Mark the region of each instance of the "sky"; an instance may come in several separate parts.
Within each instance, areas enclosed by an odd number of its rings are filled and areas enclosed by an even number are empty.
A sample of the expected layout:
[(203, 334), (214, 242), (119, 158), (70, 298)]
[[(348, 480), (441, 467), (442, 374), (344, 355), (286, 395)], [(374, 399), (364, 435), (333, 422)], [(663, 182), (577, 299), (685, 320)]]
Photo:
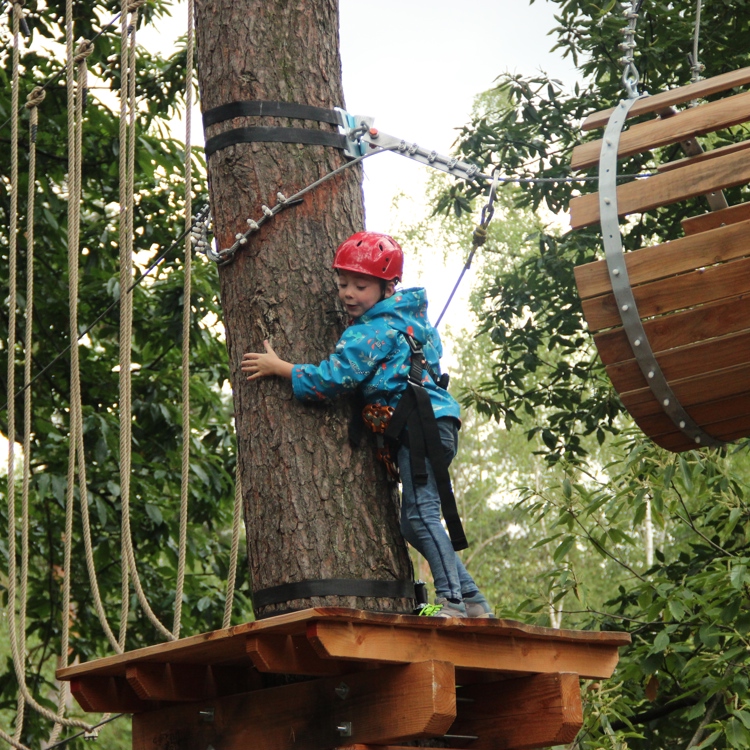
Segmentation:
[[(532, 75), (543, 72), (571, 87), (575, 80), (575, 68), (558, 54), (550, 52), (556, 39), (548, 33), (556, 26), (553, 15), (555, 5), (544, 0), (464, 0), (460, 4), (453, 0), (380, 0), (376, 5), (358, 0), (339, 0), (342, 71), (346, 109), (353, 114), (373, 116), (380, 131), (448, 155), (460, 127), (469, 121), (474, 96), (492, 87), (496, 77), (506, 72)], [(410, 197), (410, 210), (427, 211), (423, 198), (429, 168), (396, 154), (384, 153), (364, 161), (364, 192), (367, 230), (394, 233), (401, 221), (391, 204), (395, 195), (402, 192)], [(459, 257), (446, 268), (436, 249), (436, 263), (423, 265), (419, 276), (407, 278), (408, 285), (425, 285), (430, 292), (432, 312), (441, 309), (464, 262)], [(172, 40), (186, 32), (186, 3), (177, 2), (172, 20), (160, 20), (157, 31), (139, 31), (138, 41), (153, 50), (170, 46)], [(465, 315), (469, 278), (451, 307), (451, 316), (460, 318)], [(191, 131), (194, 145), (204, 142), (199, 111), (196, 106)]]

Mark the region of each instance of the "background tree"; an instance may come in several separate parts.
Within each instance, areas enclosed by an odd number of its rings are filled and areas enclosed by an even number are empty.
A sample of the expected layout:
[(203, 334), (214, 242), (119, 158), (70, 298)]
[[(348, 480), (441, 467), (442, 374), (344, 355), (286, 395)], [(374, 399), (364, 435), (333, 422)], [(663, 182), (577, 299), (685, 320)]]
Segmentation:
[[(321, 579), (411, 580), (412, 575), (405, 543), (399, 533), (397, 495), (380, 465), (376, 466), (370, 440), (353, 449), (346, 437), (352, 406), (346, 398), (334, 405), (305, 405), (292, 398), (290, 384), (274, 378), (248, 384), (240, 371), (241, 356), (248, 351), (263, 351), (263, 341), (269, 339), (281, 358), (293, 362), (319, 362), (331, 352), (346, 323), (337, 301), (331, 264), (336, 246), (364, 225), (359, 169), (348, 171), (317, 188), (299, 205), (263, 226), (237, 254), (234, 261), (220, 270), (222, 302), (231, 367), (251, 576), (255, 591), (284, 583)], [(338, 39), (338, 6), (329, 0), (293, 4), (280, 0), (198, 2), (196, 17), (202, 111), (237, 100), (272, 100), (324, 107), (343, 106)], [(279, 143), (237, 144), (214, 153), (207, 163), (216, 236), (221, 249), (231, 245), (248, 217), (258, 218), (261, 204), (275, 205), (277, 191), (289, 196), (344, 163), (344, 154), (331, 147)], [(258, 608), (263, 615), (294, 607), (330, 604), (404, 610), (409, 601), (332, 596), (307, 598)], [(287, 125), (286, 121), (242, 117), (244, 124)], [(219, 124), (208, 131), (209, 138), (225, 127)]]

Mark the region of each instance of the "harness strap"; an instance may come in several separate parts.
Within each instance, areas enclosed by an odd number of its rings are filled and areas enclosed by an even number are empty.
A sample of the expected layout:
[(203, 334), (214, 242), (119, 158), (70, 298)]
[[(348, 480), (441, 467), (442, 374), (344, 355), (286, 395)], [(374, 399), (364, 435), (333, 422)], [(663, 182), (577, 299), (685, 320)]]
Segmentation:
[(408, 443), (413, 481), (415, 485), (423, 485), (427, 483), (426, 459), (430, 460), (435, 477), (443, 515), (454, 550), (458, 551), (467, 548), (468, 544), (459, 515), (441, 440), (437, 422), (427, 391), (420, 385), (409, 381), (409, 386), (401, 398), (385, 433), (385, 438), (404, 443), (404, 427), (408, 428)]
[(339, 121), (335, 110), (313, 106), (287, 102), (263, 100), (245, 100), (232, 102), (218, 106), (207, 111), (203, 115), (203, 122), (204, 128), (237, 117), (251, 116), (272, 117), (284, 117), (294, 119), (312, 120), (336, 125)]

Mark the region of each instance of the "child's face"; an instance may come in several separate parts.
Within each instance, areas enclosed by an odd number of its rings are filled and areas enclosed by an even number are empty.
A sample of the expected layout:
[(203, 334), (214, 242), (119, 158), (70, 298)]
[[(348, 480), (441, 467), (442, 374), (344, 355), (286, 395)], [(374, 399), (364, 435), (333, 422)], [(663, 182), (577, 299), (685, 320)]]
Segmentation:
[(394, 282), (388, 282), (384, 294), (382, 290), (381, 279), (372, 276), (339, 270), (338, 275), (338, 294), (348, 313), (353, 318), (358, 318), (370, 309), (383, 298), (391, 297), (395, 286)]

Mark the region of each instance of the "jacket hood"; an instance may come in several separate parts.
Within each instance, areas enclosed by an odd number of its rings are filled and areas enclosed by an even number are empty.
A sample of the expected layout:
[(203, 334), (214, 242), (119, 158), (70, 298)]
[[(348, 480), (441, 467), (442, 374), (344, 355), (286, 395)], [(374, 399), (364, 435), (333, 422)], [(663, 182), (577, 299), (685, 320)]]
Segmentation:
[(414, 337), (418, 341), (423, 344), (427, 341), (429, 328), (431, 328), (427, 314), (428, 303), (425, 289), (420, 287), (404, 289), (397, 289), (392, 296), (379, 302), (359, 318), (358, 322), (367, 324), (376, 320), (385, 320), (394, 329)]

